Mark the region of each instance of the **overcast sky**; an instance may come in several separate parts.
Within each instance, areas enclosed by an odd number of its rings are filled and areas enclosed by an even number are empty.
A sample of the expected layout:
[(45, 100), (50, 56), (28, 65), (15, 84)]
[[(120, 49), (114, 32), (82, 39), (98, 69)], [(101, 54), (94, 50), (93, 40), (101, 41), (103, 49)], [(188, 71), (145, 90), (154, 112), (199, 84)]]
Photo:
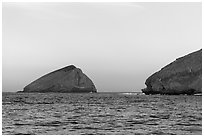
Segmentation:
[(177, 58), (197, 50), (201, 49), (202, 33), (202, 7), (201, 3), (3, 3), (2, 6), (2, 61), (2, 72), (3, 76), (2, 81), (3, 91), (5, 92), (21, 90), (30, 83), (43, 75), (52, 71), (66, 66), (72, 64), (82, 69), (84, 73), (92, 79), (96, 87), (99, 92), (107, 91), (120, 92), (140, 91), (140, 89), (145, 87), (145, 81), (149, 76)]

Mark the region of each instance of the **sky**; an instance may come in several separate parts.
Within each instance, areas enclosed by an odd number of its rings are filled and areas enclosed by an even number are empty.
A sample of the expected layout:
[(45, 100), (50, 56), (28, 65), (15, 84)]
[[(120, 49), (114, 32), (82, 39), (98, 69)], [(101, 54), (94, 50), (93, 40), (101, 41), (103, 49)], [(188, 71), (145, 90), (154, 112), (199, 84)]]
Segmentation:
[(94, 3), (90, 2), (82, 3), (79, 2), (75, 3), (71, 2), (61, 3), (46, 3), (4, 2), (2, 5), (2, 92), (15, 92), (22, 89), (27, 85), (38, 78), (48, 73), (72, 64), (81, 69), (94, 83), (99, 92), (130, 92), (139, 91), (145, 87), (145, 80), (154, 73), (177, 58), (185, 55), (202, 48), (202, 3), (167, 3), (147, 2), (143, 3), (135, 2), (127, 3), (123, 2), (103, 3)]

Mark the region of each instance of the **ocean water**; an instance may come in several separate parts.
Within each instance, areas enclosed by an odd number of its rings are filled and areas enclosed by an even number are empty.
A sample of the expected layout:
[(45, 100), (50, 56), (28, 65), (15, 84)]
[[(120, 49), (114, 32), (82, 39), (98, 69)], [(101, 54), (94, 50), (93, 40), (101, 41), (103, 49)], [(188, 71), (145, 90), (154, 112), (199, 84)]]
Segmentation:
[(163, 134), (167, 135), (171, 134), (182, 135), (184, 134), (189, 135), (191, 134), (198, 135), (202, 134), (202, 96), (178, 95), (174, 96), (164, 95), (144, 95), (140, 93), (94, 93), (90, 94), (52, 93), (2, 93), (2, 134), (17, 135), (23, 134), (28, 135), (32, 134), (43, 135), (61, 135), (65, 134), (72, 135), (125, 135), (150, 135), (154, 134), (158, 135)]

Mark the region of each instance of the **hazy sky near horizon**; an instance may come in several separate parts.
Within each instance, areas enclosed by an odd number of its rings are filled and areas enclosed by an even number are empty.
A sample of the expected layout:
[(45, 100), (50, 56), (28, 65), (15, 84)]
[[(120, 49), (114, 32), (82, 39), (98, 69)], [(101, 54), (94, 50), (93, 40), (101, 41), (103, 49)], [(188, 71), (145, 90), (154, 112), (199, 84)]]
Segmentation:
[(72, 64), (82, 69), (85, 74), (91, 78), (99, 92), (106, 91), (121, 92), (140, 91), (140, 89), (145, 87), (145, 81), (149, 76), (177, 58), (202, 48), (202, 7), (201, 3), (151, 3), (147, 2), (143, 3), (136, 2), (132, 3), (73, 3), (69, 2), (65, 3), (25, 3), (21, 2), (15, 3), (10, 2), (2, 4), (2, 87), (4, 92), (21, 90), (30, 83), (43, 75), (52, 71), (66, 66)]

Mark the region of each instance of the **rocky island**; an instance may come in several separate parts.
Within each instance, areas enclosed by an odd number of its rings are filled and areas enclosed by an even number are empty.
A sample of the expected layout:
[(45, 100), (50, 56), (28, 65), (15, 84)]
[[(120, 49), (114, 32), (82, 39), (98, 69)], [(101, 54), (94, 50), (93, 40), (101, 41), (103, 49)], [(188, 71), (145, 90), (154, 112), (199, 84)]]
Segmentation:
[(171, 95), (186, 94), (190, 95), (195, 94), (202, 93), (202, 49), (200, 50), (192, 53), (177, 59), (173, 62), (164, 67), (159, 71), (155, 73), (148, 78), (145, 83), (147, 87), (144, 89), (142, 89), (142, 92), (146, 94), (166, 94)]
[(44, 93), (46, 92), (50, 92), (77, 93), (88, 93), (97, 92), (95, 86), (91, 80), (83, 73), (81, 69), (77, 68), (73, 65), (72, 65), (65, 67), (45, 75), (34, 81), (25, 87), (24, 88), (22, 92), (40, 92)]

